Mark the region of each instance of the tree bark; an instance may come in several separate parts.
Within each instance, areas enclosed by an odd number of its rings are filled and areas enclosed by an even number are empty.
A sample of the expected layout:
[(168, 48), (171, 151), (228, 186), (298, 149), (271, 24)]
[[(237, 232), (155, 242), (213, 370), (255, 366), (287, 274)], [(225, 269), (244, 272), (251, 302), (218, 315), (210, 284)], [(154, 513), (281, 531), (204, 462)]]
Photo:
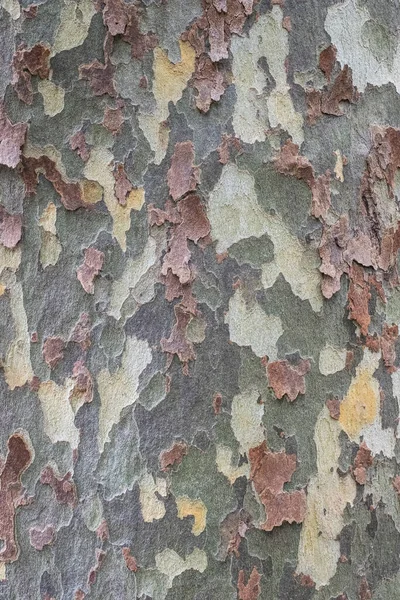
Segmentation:
[(399, 598), (400, 572), (399, 359), (400, 283), (398, 274), (400, 155), (400, 12), (397, 0), (132, 0), (3, 0), (0, 4), (0, 311), (1, 408), (0, 437), (0, 599), (18, 600), (376, 600)]

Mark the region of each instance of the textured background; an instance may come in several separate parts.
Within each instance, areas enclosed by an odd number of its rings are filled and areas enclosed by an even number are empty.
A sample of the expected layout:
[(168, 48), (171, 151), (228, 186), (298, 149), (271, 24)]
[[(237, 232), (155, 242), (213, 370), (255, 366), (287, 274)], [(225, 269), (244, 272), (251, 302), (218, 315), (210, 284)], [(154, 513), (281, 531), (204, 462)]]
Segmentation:
[(400, 445), (398, 435), (400, 290), (398, 277), (400, 164), (400, 5), (396, 0), (46, 0), (0, 0), (0, 392), (0, 600), (394, 600), (400, 598)]

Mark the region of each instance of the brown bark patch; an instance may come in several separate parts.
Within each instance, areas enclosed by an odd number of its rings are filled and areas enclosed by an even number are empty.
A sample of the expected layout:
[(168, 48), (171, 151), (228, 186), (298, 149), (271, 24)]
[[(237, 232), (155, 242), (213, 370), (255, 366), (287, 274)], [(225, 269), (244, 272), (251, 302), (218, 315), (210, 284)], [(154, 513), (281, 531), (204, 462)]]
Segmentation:
[(299, 394), (305, 394), (305, 375), (310, 371), (311, 365), (309, 360), (301, 359), (295, 366), (286, 360), (271, 362), (267, 364), (267, 372), (269, 383), (278, 399), (282, 399), (285, 394), (292, 403)]
[(186, 456), (188, 451), (187, 444), (182, 441), (177, 441), (167, 450), (162, 451), (159, 458), (160, 466), (161, 470), (164, 471), (173, 466), (181, 464), (182, 461), (185, 455)]
[(297, 490), (290, 492), (283, 491), (284, 484), (290, 481), (296, 467), (296, 458), (294, 454), (289, 455), (284, 452), (273, 452), (268, 449), (265, 441), (258, 446), (249, 450), (249, 457), (251, 469), (250, 478), (259, 497), (266, 510), (266, 520), (260, 528), (269, 532), (276, 526), (280, 526), (283, 522), (300, 523), (304, 520), (306, 512), (306, 496), (304, 490)]
[(167, 178), (170, 194), (175, 201), (184, 196), (187, 192), (195, 190), (199, 180), (199, 169), (194, 166), (194, 146), (190, 140), (185, 142), (180, 142), (175, 145), (174, 153), (171, 159), (171, 165), (168, 171)]
[(257, 570), (254, 566), (246, 584), (245, 583), (245, 572), (241, 569), (239, 573), (237, 587), (238, 589), (238, 596), (239, 600), (257, 600), (261, 592), (260, 582), (261, 576)]
[(15, 53), (13, 59), (13, 75), (12, 84), (20, 100), (27, 104), (32, 104), (33, 98), (33, 93), (31, 77), (38, 76), (42, 79), (48, 78), (50, 69), (49, 61), (50, 55), (50, 49), (42, 44), (37, 44), (29, 50), (21, 46)]
[(102, 268), (104, 260), (104, 253), (92, 247), (85, 249), (84, 258), (84, 263), (77, 269), (77, 277), (85, 291), (90, 294), (94, 294), (94, 279), (99, 273)]
[(72, 479), (72, 474), (69, 472), (62, 478), (56, 476), (53, 468), (49, 465), (43, 469), (40, 479), (40, 482), (45, 485), (49, 485), (52, 489), (58, 503), (62, 504), (66, 504), (73, 507), (77, 504), (77, 494), (75, 484)]
[(64, 355), (65, 342), (62, 338), (58, 337), (50, 337), (45, 340), (43, 345), (42, 354), (45, 361), (48, 366), (53, 370), (62, 359), (63, 359)]
[(15, 433), (8, 439), (6, 460), (2, 459), (0, 479), (0, 538), (3, 542), (3, 546), (0, 553), (0, 561), (5, 562), (10, 562), (15, 561), (18, 557), (19, 551), (15, 535), (15, 530), (14, 521), (16, 508), (26, 502), (24, 495), (24, 489), (21, 482), (21, 475), (28, 467), (32, 460), (32, 454), (27, 442), (24, 438), (22, 434)]

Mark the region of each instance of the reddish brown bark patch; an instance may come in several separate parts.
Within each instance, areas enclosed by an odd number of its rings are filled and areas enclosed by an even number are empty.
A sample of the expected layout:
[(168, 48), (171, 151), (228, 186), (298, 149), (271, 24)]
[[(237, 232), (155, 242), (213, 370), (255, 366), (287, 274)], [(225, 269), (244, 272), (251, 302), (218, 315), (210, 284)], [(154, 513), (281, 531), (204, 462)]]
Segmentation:
[(367, 580), (364, 576), (360, 584), (358, 594), (359, 600), (372, 600), (372, 594)]
[(129, 547), (124, 547), (122, 548), (122, 552), (125, 562), (125, 563), (128, 569), (133, 572), (137, 572), (138, 568), (138, 566), (135, 558), (131, 555), (131, 551)]
[(104, 253), (92, 247), (85, 249), (84, 258), (84, 263), (77, 269), (77, 277), (85, 291), (90, 294), (94, 294), (94, 279), (99, 273), (102, 268), (104, 260)]
[(296, 467), (296, 458), (294, 454), (289, 455), (284, 452), (273, 452), (268, 449), (265, 441), (249, 451), (250, 469), (250, 478), (259, 497), (266, 510), (266, 520), (260, 528), (269, 532), (276, 526), (280, 526), (283, 522), (300, 523), (304, 520), (306, 512), (306, 496), (304, 490), (297, 490), (290, 492), (283, 491), (284, 484), (290, 481)]
[(241, 569), (239, 573), (237, 588), (238, 588), (238, 596), (239, 600), (257, 600), (261, 592), (260, 582), (261, 576), (257, 570), (254, 566), (246, 584), (245, 583), (245, 572)]
[(79, 184), (74, 182), (65, 182), (57, 169), (55, 162), (50, 159), (46, 156), (42, 156), (38, 158), (30, 157), (22, 157), (21, 164), (22, 162), (21, 174), (25, 184), (25, 190), (28, 195), (35, 194), (38, 182), (38, 172), (43, 173), (47, 180), (53, 184), (54, 188), (61, 197), (61, 201), (67, 210), (75, 210), (85, 205)]
[(37, 44), (29, 50), (23, 47), (19, 48), (14, 55), (13, 60), (13, 75), (12, 84), (17, 94), (19, 99), (27, 104), (32, 104), (33, 98), (33, 93), (31, 77), (38, 76), (42, 79), (48, 78), (50, 69), (49, 61), (50, 55), (50, 49), (42, 44)]
[(140, 27), (140, 10), (137, 5), (130, 3), (126, 3), (121, 0), (105, 0), (103, 12), (103, 20), (111, 36), (121, 35), (123, 40), (131, 45), (131, 50), (132, 58), (142, 59), (146, 53), (156, 47), (158, 39), (153, 33), (149, 33), (143, 34)]
[(55, 537), (55, 528), (51, 525), (47, 525), (42, 529), (35, 527), (31, 528), (29, 532), (30, 542), (31, 544), (36, 550), (41, 551), (45, 546), (50, 544), (54, 541)]
[(61, 504), (66, 504), (73, 507), (77, 504), (77, 496), (75, 484), (72, 480), (72, 474), (69, 472), (62, 478), (57, 477), (52, 467), (49, 465), (41, 472), (40, 482), (45, 485), (49, 485), (52, 489), (55, 495), (57, 502)]
[(314, 172), (311, 162), (305, 157), (299, 154), (299, 146), (288, 140), (283, 146), (274, 162), (275, 169), (283, 175), (296, 177), (296, 178), (305, 182), (312, 192), (312, 215), (318, 218), (325, 218), (331, 205), (330, 184), (330, 174), (329, 170), (324, 174), (317, 177)]
[(6, 459), (2, 461), (0, 479), (0, 538), (3, 544), (0, 554), (0, 560), (3, 562), (11, 562), (17, 559), (19, 551), (15, 535), (14, 521), (16, 508), (26, 502), (24, 495), (24, 489), (21, 482), (21, 477), (32, 461), (32, 454), (27, 442), (24, 438), (22, 434), (15, 433), (8, 439), (7, 448), (8, 449)]
[(133, 187), (126, 174), (123, 164), (118, 164), (113, 172), (115, 183), (114, 187), (115, 195), (120, 205), (126, 206), (127, 200), (127, 196)]
[(103, 126), (114, 135), (120, 133), (122, 125), (124, 121), (123, 110), (122, 111), (123, 105), (115, 108), (111, 108), (107, 106), (105, 110), (103, 122)]
[(340, 116), (344, 114), (340, 107), (340, 103), (344, 101), (351, 103), (358, 102), (359, 94), (356, 88), (353, 84), (352, 75), (352, 71), (348, 65), (345, 65), (334, 81), (331, 89), (322, 94), (321, 105), (321, 109), (323, 113), (336, 116)]
[(171, 165), (168, 171), (167, 176), (168, 185), (171, 197), (176, 201), (190, 191), (195, 190), (199, 180), (199, 169), (194, 166), (194, 146), (190, 140), (185, 142), (180, 142), (175, 145), (174, 153), (171, 159)]
[(161, 471), (166, 471), (170, 467), (181, 464), (182, 461), (185, 455), (186, 456), (188, 451), (187, 444), (182, 441), (176, 441), (170, 449), (162, 451), (159, 458), (160, 465)]
[(63, 339), (59, 337), (50, 337), (45, 340), (43, 345), (42, 354), (45, 361), (48, 366), (53, 370), (59, 362), (63, 359), (64, 353), (65, 343)]
[(392, 373), (396, 371), (395, 363), (396, 359), (396, 341), (398, 337), (398, 326), (394, 325), (390, 326), (385, 323), (383, 327), (383, 330), (381, 338), (381, 344), (382, 356), (384, 364), (388, 372)]
[(69, 341), (79, 344), (82, 350), (86, 350), (90, 347), (91, 343), (90, 332), (91, 334), (91, 323), (89, 315), (86, 313), (82, 313), (70, 336)]
[(15, 168), (19, 163), (21, 155), (21, 148), (24, 144), (28, 125), (25, 123), (18, 123), (12, 124), (10, 120), (8, 119), (4, 105), (0, 102), (0, 164), (4, 165), (11, 168)]
[(206, 55), (202, 55), (198, 60), (196, 64), (196, 70), (192, 79), (192, 85), (197, 90), (196, 103), (197, 108), (204, 113), (207, 113), (213, 101), (218, 102), (224, 93), (226, 88), (226, 84), (223, 72), (221, 72), (217, 64), (213, 63), (211, 59)]
[(76, 151), (83, 161), (85, 162), (89, 159), (90, 155), (90, 149), (88, 145), (83, 131), (79, 131), (72, 135), (69, 140), (71, 149)]
[(319, 60), (319, 67), (324, 74), (328, 81), (330, 81), (332, 72), (335, 65), (337, 52), (335, 45), (330, 45), (320, 53)]
[(92, 377), (89, 371), (82, 361), (77, 361), (74, 365), (72, 373), (72, 377), (74, 381), (74, 387), (70, 395), (70, 402), (80, 404), (93, 402), (93, 388), (94, 386)]
[(201, 239), (209, 235), (211, 228), (204, 208), (200, 199), (197, 195), (191, 194), (179, 202), (178, 207), (181, 222), (175, 226), (172, 232), (168, 246), (167, 252), (164, 257), (161, 273), (166, 277), (169, 270), (178, 277), (181, 284), (185, 284), (189, 283), (192, 277), (189, 262), (191, 255), (188, 245), (188, 239), (196, 243)]
[(360, 327), (361, 334), (366, 335), (368, 334), (368, 328), (371, 321), (371, 318), (369, 314), (369, 301), (371, 297), (370, 288), (367, 278), (362, 267), (356, 263), (354, 263), (350, 271), (350, 284), (348, 294), (349, 319), (354, 320)]
[(339, 398), (337, 397), (331, 397), (326, 401), (326, 405), (328, 409), (330, 415), (332, 419), (337, 420), (339, 420), (340, 416), (340, 405), (341, 403)]
[(355, 479), (358, 484), (363, 485), (366, 483), (367, 474), (367, 470), (373, 463), (373, 459), (372, 454), (370, 450), (367, 446), (365, 442), (362, 442), (359, 447), (359, 449), (355, 458), (353, 468), (353, 475)]
[(18, 214), (11, 214), (7, 213), (5, 209), (0, 205), (0, 241), (2, 245), (8, 248), (13, 248), (17, 245), (20, 240), (22, 236), (22, 215)]
[(311, 365), (309, 360), (301, 359), (295, 366), (286, 360), (272, 362), (267, 364), (267, 373), (270, 387), (272, 387), (277, 398), (281, 400), (285, 394), (292, 403), (299, 394), (305, 394), (305, 375), (310, 371)]
[(227, 515), (220, 525), (220, 541), (218, 551), (218, 559), (224, 561), (228, 555), (233, 554), (238, 558), (240, 556), (239, 549), (240, 544), (245, 535), (248, 528), (251, 522), (251, 517), (249, 513), (243, 509), (239, 509)]

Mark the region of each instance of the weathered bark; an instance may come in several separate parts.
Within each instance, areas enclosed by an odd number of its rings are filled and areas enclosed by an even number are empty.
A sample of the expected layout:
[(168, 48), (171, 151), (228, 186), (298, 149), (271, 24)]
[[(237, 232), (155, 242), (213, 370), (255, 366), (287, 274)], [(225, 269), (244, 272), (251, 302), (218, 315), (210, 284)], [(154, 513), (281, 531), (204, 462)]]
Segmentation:
[(390, 600), (400, 598), (400, 448), (398, 440), (400, 282), (398, 277), (400, 154), (400, 7), (397, 0), (132, 0), (3, 0), (0, 4), (0, 296), (1, 318), (0, 521), (0, 598), (12, 600), (231, 600)]

